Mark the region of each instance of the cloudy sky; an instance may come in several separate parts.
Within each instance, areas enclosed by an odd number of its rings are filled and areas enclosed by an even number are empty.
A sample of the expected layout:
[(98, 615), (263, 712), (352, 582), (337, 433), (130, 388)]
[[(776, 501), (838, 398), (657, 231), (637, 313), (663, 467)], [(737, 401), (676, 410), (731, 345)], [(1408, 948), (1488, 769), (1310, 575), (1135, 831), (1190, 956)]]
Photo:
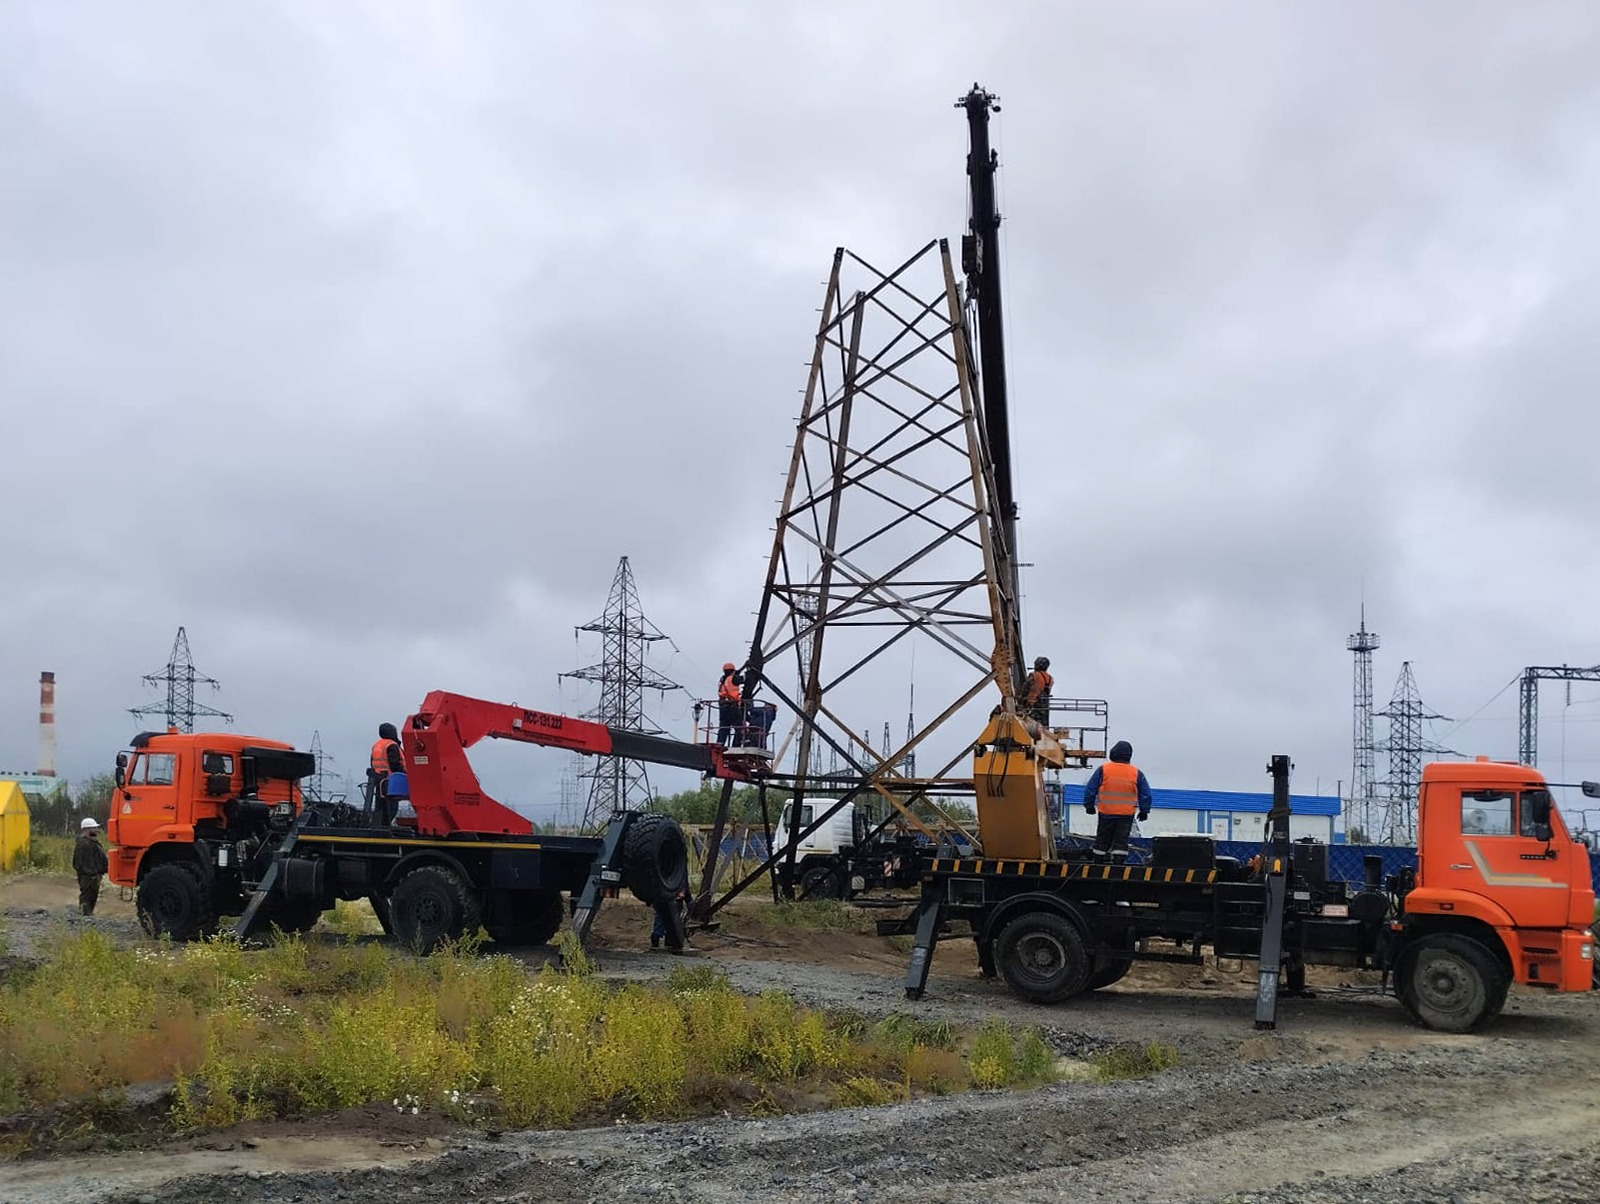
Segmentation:
[[(656, 667), (705, 695), (722, 660), (748, 644), (827, 265), (838, 243), (886, 264), (964, 223), (965, 124), (951, 102), (976, 79), (999, 94), (1010, 369), (1029, 650), (1052, 655), (1061, 693), (1103, 696), (1155, 785), (1262, 789), (1267, 755), (1293, 753), (1301, 789), (1350, 778), (1350, 659), (1344, 645), (1362, 603), (1383, 640), (1375, 673), (1380, 704), (1408, 658), (1430, 705), (1455, 719), (1433, 733), (1462, 752), (1515, 753), (1515, 691), (1495, 695), (1526, 663), (1600, 662), (1595, 478), (1600, 178), (1600, 15), (1591, 4), (1078, 4), (830, 3), (87, 3), (25, 0), (0, 6), (0, 405), (8, 502), (0, 533), (0, 765), (33, 763), (37, 672), (58, 673), (61, 771), (75, 780), (110, 764), (180, 623), (240, 729), (306, 743), (315, 728), (343, 768), (359, 766), (378, 720), (401, 718), (434, 687), (576, 712), (593, 701), (557, 676), (598, 656), (573, 628), (600, 613), (619, 555), (630, 556), (649, 616), (673, 638)], [(1545, 687), (1542, 762), (1563, 777), (1600, 773), (1600, 688)], [(539, 814), (555, 803), (564, 757), (517, 749), (491, 783)], [(906, 684), (897, 671), (860, 726), (904, 725)], [(685, 733), (687, 705), (668, 698), (655, 717)], [(933, 709), (942, 683), (918, 678), (919, 708)]]

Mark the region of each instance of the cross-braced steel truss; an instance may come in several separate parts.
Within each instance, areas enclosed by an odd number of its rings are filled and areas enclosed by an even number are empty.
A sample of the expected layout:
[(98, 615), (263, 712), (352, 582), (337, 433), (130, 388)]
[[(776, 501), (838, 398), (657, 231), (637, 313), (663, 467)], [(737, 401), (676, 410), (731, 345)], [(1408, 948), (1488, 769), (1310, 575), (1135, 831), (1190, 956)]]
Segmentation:
[[(949, 773), (967, 754), (981, 721), (951, 722), (971, 705), (1015, 707), (1019, 640), (1013, 550), (1005, 546), (966, 317), (947, 242), (935, 239), (894, 270), (883, 272), (842, 247), (834, 255), (746, 674), (747, 687), (778, 705), (789, 723), (775, 755), (772, 781), (795, 798), (815, 790), (841, 794), (837, 806), (814, 817), (813, 829), (862, 793), (878, 796), (909, 825), (928, 831), (922, 816), (932, 812), (962, 830), (930, 797), (962, 787)], [(900, 746), (875, 750), (861, 727), (907, 684), (913, 654), (924, 698), (931, 687), (946, 703)], [(919, 762), (944, 767), (927, 778), (910, 778), (905, 767)], [(821, 750), (839, 771), (816, 780)]]

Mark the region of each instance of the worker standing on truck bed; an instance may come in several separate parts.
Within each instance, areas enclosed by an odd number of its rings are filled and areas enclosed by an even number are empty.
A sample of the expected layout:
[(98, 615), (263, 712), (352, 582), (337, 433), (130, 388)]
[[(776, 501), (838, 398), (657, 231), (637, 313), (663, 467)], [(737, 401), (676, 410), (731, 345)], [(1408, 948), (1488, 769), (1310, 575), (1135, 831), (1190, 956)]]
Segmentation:
[(1048, 672), (1050, 662), (1048, 658), (1040, 656), (1035, 660), (1033, 669), (1025, 680), (1022, 704), (1023, 712), (1044, 727), (1048, 726), (1050, 700), (1053, 678)]
[(91, 817), (85, 817), (80, 824), (80, 834), (73, 853), (72, 864), (78, 881), (80, 910), (82, 915), (91, 916), (96, 906), (102, 878), (109, 868), (108, 856), (98, 839), (100, 825)]
[(724, 662), (717, 696), (719, 712), (718, 745), (727, 748), (742, 723), (741, 688), (743, 681), (742, 676), (732, 662)]
[(1131, 764), (1132, 747), (1128, 741), (1118, 741), (1110, 750), (1108, 763), (1096, 769), (1084, 787), (1084, 804), (1087, 814), (1098, 815), (1096, 838), (1091, 852), (1096, 859), (1124, 861), (1128, 854), (1128, 842), (1135, 814), (1142, 821), (1148, 818), (1152, 802), (1151, 793), (1144, 773)]
[(393, 724), (385, 722), (379, 726), (379, 737), (372, 747), (368, 777), (374, 813), (380, 826), (392, 825), (399, 804), (387, 794), (388, 775), (405, 771), (397, 731)]

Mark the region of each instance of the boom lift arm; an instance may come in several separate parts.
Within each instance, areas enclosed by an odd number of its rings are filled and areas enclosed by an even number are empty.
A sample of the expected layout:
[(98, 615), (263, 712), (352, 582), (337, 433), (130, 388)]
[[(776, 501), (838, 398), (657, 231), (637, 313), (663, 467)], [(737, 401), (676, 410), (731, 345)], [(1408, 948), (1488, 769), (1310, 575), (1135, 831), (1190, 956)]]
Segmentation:
[(485, 738), (504, 739), (574, 751), (584, 755), (606, 755), (696, 770), (720, 779), (749, 780), (745, 767), (718, 746), (692, 743), (618, 729), (599, 723), (441, 691), (429, 692), (416, 713), (407, 719), (401, 733), (402, 750), (418, 831), (425, 834), (476, 833), (528, 834), (533, 830), (528, 819), (484, 793), (465, 751)]

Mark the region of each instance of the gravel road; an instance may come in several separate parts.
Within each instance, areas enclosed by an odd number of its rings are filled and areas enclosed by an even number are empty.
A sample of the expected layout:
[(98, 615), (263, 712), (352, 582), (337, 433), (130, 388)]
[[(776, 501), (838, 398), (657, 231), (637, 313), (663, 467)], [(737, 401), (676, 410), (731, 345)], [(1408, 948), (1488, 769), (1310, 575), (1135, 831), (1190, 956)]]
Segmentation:
[[(1106, 1084), (1078, 1080), (1023, 1093), (973, 1093), (890, 1106), (764, 1119), (724, 1119), (558, 1132), (449, 1136), (441, 1143), (316, 1134), (211, 1149), (112, 1155), (18, 1164), (0, 1170), (0, 1199), (21, 1204), (373, 1201), (824, 1201), (1080, 1200), (1305, 1202), (1309, 1204), (1600, 1200), (1600, 1092), (1588, 1063), (1600, 1033), (1600, 998), (1514, 992), (1505, 1016), (1481, 1036), (1454, 1037), (1420, 1031), (1367, 985), (1323, 974), (1317, 1000), (1284, 1000), (1277, 1032), (1252, 1030), (1249, 970), (1138, 970), (1116, 988), (1057, 1008), (1033, 1008), (975, 975), (969, 945), (951, 944), (937, 958), (928, 1000), (907, 1005), (897, 977), (904, 956), (871, 937), (829, 935), (827, 966), (793, 960), (816, 934), (793, 940), (768, 932), (751, 941), (729, 934), (698, 942), (743, 990), (784, 989), (803, 1001), (882, 1015), (899, 1008), (968, 1024), (995, 1016), (1041, 1026), (1061, 1054), (1078, 1056), (1111, 1042), (1161, 1040), (1179, 1048), (1182, 1065), (1152, 1079)], [(600, 954), (602, 973), (632, 979), (662, 978), (678, 959), (616, 947)]]

